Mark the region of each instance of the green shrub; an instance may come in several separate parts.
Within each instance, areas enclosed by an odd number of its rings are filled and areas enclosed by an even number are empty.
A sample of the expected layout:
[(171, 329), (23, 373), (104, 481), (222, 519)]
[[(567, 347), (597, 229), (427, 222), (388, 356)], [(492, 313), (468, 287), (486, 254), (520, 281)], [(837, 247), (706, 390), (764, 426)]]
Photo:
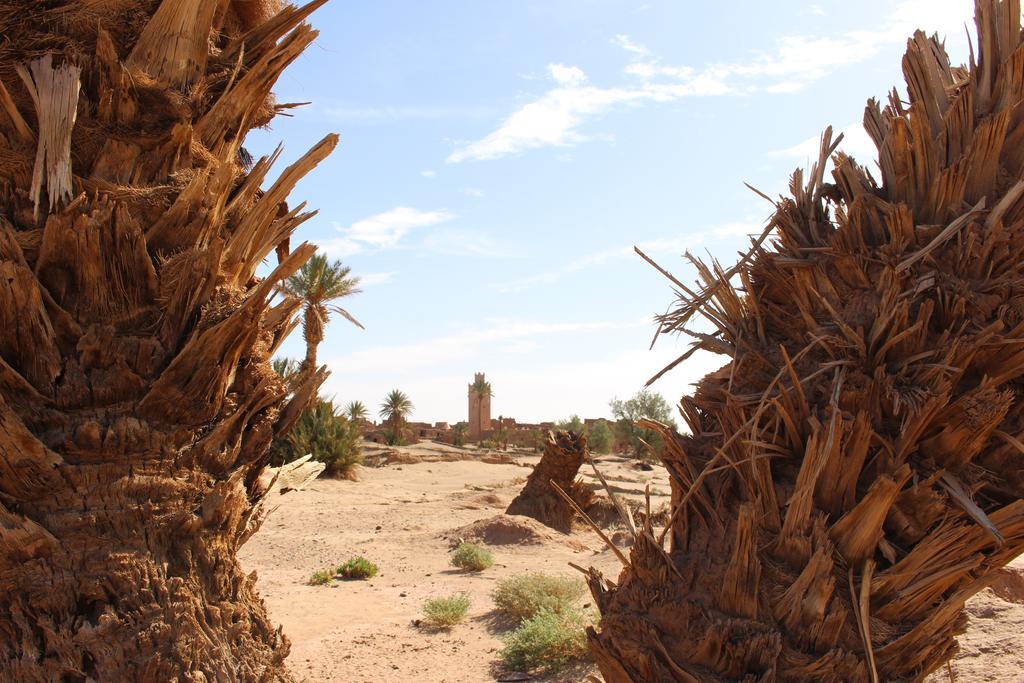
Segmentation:
[(314, 460), (325, 463), (324, 476), (353, 479), (357, 465), (362, 463), (359, 428), (338, 411), (330, 401), (319, 400), (302, 413), (292, 430), (284, 438), (275, 438), (271, 447), (271, 466), (278, 466), (292, 461), (307, 454), (312, 454)]
[(581, 580), (568, 577), (548, 575), (541, 573), (525, 573), (500, 581), (492, 594), (496, 606), (499, 610), (516, 619), (529, 619), (543, 610), (555, 613), (570, 611), (574, 604), (585, 594), (585, 585)]
[(361, 556), (351, 559), (337, 568), (336, 574), (345, 579), (368, 579), (374, 577), (378, 572), (378, 567), (373, 563)]
[(503, 638), (505, 646), (500, 653), (500, 657), (508, 668), (518, 671), (548, 671), (560, 669), (573, 661), (584, 658), (588, 651), (585, 618), (579, 610), (571, 609), (559, 613), (542, 608), (536, 615), (522, 622), (518, 628)]
[(462, 542), (451, 554), (450, 560), (452, 565), (466, 571), (483, 571), (493, 565), (493, 557), (490, 552), (475, 543)]
[(428, 624), (435, 627), (444, 628), (453, 626), (461, 622), (467, 613), (471, 603), (469, 597), (463, 594), (459, 594), (446, 597), (428, 599), (423, 606), (423, 613)]
[(309, 581), (309, 584), (316, 586), (325, 585), (329, 584), (334, 574), (329, 570), (320, 570), (315, 572), (314, 572)]
[(588, 434), (588, 444), (591, 452), (605, 454), (612, 451), (614, 436), (613, 432), (607, 421), (603, 420), (599, 420), (593, 425)]

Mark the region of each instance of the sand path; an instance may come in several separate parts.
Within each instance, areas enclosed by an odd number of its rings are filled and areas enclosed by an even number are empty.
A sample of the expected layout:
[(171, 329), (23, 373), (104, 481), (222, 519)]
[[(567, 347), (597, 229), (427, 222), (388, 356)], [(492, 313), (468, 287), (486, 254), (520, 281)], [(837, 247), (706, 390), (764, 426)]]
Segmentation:
[[(610, 576), (617, 576), (618, 563), (594, 535), (583, 531), (570, 537), (553, 532), (539, 543), (491, 546), (496, 565), (481, 574), (463, 574), (448, 565), (449, 531), (501, 513), (520, 488), (530, 470), (520, 465), (490, 464), (472, 461), (434, 462), (362, 469), (359, 482), (317, 480), (306, 490), (281, 496), (280, 505), (240, 554), (244, 568), (258, 571), (258, 586), (274, 621), (281, 624), (293, 645), (289, 665), (300, 680), (376, 683), (410, 681), (445, 683), (492, 681), (503, 677), (496, 664), (502, 625), (496, 624), (489, 595), (497, 580), (528, 570), (576, 574), (566, 563), (597, 567)], [(467, 621), (448, 632), (431, 632), (413, 625), (426, 598), (464, 592), (473, 600)], [(367, 582), (333, 582), (330, 587), (309, 586), (306, 582), (315, 570), (336, 566), (354, 555), (362, 555), (379, 565), (381, 574)], [(669, 492), (663, 469), (645, 473), (617, 463), (601, 465), (616, 486), (638, 493), (649, 479), (656, 494)], [(581, 681), (588, 672), (577, 670), (547, 680)], [(667, 501), (667, 495), (654, 495), (657, 505)], [(537, 458), (522, 457), (526, 466)]]

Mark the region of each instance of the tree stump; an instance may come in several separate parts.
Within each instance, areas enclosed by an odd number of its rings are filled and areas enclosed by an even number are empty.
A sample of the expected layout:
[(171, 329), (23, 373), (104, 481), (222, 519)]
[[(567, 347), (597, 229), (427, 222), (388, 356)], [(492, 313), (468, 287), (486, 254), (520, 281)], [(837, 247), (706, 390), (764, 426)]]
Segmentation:
[(288, 640), (270, 620), (255, 587), (255, 574), (242, 571), (236, 552), (262, 524), (267, 487), (261, 479), (271, 441), (287, 431), (326, 377), (324, 368), (309, 374), (298, 387), (285, 386), (268, 361), (295, 326), (300, 302), (274, 293), (316, 250), (306, 243), (287, 253), (264, 279), (255, 275), (263, 260), (313, 213), (300, 206), (281, 215), (282, 204), (299, 180), (333, 150), (338, 137), (327, 137), (270, 183), (267, 176), (279, 152), (246, 166), (241, 149), (248, 130), (265, 126), (281, 108), (270, 95), (274, 82), (318, 35), (305, 20), (324, 0), (301, 7), (231, 0), (54, 1), (0, 0), (0, 377), (0, 679), (7, 681), (287, 681)]
[(590, 585), (602, 617), (591, 647), (607, 683), (823, 681), (832, 682), (920, 681), (949, 660), (967, 623), (962, 607), (1003, 566), (1024, 551), (1024, 53), (1019, 1), (978, 0), (976, 53), (967, 67), (952, 67), (939, 39), (916, 32), (903, 59), (908, 95), (893, 91), (885, 108), (869, 101), (863, 124), (879, 150), (878, 178), (840, 151), (826, 131), (818, 161), (806, 176), (797, 170), (762, 240), (731, 270), (694, 261), (703, 282), (695, 289), (677, 285), (681, 303), (661, 319), (663, 331), (681, 330), (698, 314), (714, 327), (713, 335), (694, 331), (696, 347), (729, 356), (729, 365), (705, 377), (680, 405), (689, 436), (661, 427), (672, 490), (672, 512), (667, 537), (642, 528), (616, 586), (591, 570)]
[(552, 481), (564, 491), (585, 511), (593, 499), (593, 492), (576, 479), (579, 468), (587, 459), (587, 441), (586, 436), (572, 432), (561, 431), (555, 432), (548, 431), (546, 435), (544, 453), (519, 494), (506, 509), (507, 514), (529, 516), (548, 526), (564, 533), (570, 533), (575, 512), (571, 505), (553, 488)]

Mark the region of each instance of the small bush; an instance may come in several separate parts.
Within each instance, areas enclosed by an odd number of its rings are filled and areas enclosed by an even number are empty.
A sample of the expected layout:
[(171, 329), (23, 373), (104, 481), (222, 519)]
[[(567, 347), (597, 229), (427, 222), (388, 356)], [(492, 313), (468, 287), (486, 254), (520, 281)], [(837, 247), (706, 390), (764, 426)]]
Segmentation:
[(454, 626), (463, 620), (470, 606), (470, 598), (463, 594), (426, 600), (423, 606), (423, 612), (428, 625), (443, 628)]
[(568, 612), (585, 593), (584, 583), (580, 579), (536, 573), (525, 573), (499, 582), (492, 595), (496, 607), (506, 614), (519, 620), (532, 618), (542, 610), (557, 613)]
[(355, 479), (357, 469), (363, 460), (360, 444), (360, 430), (358, 424), (348, 419), (336, 409), (330, 401), (319, 400), (302, 413), (292, 430), (285, 437), (276, 437), (272, 442), (270, 463), (273, 467), (283, 465), (307, 454), (312, 454), (314, 460), (325, 463), (324, 476), (349, 479)]
[(378, 572), (378, 567), (364, 557), (360, 556), (351, 559), (337, 568), (336, 573), (344, 579), (368, 579), (374, 577)]
[(450, 560), (452, 565), (466, 571), (481, 571), (490, 567), (493, 565), (493, 557), (491, 553), (480, 546), (473, 543), (463, 542), (452, 552)]
[(516, 630), (504, 637), (505, 646), (500, 653), (500, 657), (508, 668), (518, 671), (548, 671), (560, 669), (575, 660), (584, 658), (587, 654), (586, 620), (579, 610), (571, 609), (558, 613), (543, 607), (536, 615), (522, 622)]
[(329, 570), (320, 570), (315, 572), (314, 572), (309, 581), (309, 585), (319, 586), (329, 584), (333, 576), (332, 572)]

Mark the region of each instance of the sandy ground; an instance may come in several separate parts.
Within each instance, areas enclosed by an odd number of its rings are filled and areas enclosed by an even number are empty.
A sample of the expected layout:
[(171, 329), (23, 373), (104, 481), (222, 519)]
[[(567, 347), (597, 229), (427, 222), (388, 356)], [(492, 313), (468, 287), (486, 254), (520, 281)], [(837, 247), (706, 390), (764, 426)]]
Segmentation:
[[(583, 529), (569, 537), (535, 524), (533, 543), (490, 546), (496, 565), (480, 574), (463, 574), (449, 565), (448, 552), (460, 527), (499, 515), (518, 492), (537, 457), (521, 453), (518, 464), (486, 464), (475, 460), (394, 465), (361, 469), (359, 481), (316, 480), (305, 490), (280, 496), (280, 505), (240, 554), (244, 568), (259, 573), (258, 587), (267, 604), (271, 619), (282, 625), (293, 646), (288, 665), (301, 681), (474, 683), (515, 678), (497, 665), (502, 633), (509, 627), (496, 618), (489, 594), (498, 580), (529, 570), (578, 575), (567, 563), (597, 567), (610, 576), (618, 576), (618, 562), (594, 534)], [(653, 508), (666, 503), (669, 489), (664, 469), (634, 470), (627, 461), (612, 459), (600, 465), (611, 486), (637, 497), (650, 482)], [(465, 592), (473, 601), (467, 621), (449, 631), (433, 632), (414, 625), (425, 599)], [(328, 588), (306, 585), (313, 571), (335, 567), (355, 555), (363, 555), (380, 566), (380, 574), (370, 581), (334, 582)], [(430, 457), (444, 457), (449, 448), (431, 444), (403, 451)], [(590, 669), (575, 669), (547, 681), (586, 681)]]
[[(618, 575), (618, 562), (595, 535), (582, 529), (569, 537), (528, 522), (520, 528), (529, 542), (491, 545), (496, 565), (481, 574), (464, 574), (448, 565), (448, 550), (472, 523), (489, 521), (502, 512), (521, 487), (538, 456), (517, 452), (514, 464), (490, 464), (478, 460), (475, 452), (433, 444), (401, 449), (402, 459), (429, 461), (361, 469), (359, 481), (316, 480), (306, 491), (288, 493), (240, 555), (245, 569), (258, 571), (258, 586), (273, 620), (282, 625), (293, 646), (289, 664), (298, 679), (311, 682), (384, 683), (409, 681), (447, 683), (525, 680), (499, 667), (500, 637), (509, 627), (494, 615), (490, 594), (497, 580), (528, 570), (576, 575), (567, 563), (596, 567), (612, 578)], [(1024, 683), (1024, 561), (1022, 557), (995, 584), (968, 602), (969, 630), (960, 640), (961, 652), (949, 670), (932, 675), (927, 683), (977, 682)], [(640, 501), (645, 484), (651, 487), (653, 509), (667, 502), (669, 488), (664, 470), (643, 471), (618, 458), (601, 458), (600, 468), (615, 491)], [(465, 592), (473, 601), (467, 621), (448, 631), (434, 632), (415, 625), (425, 599)], [(370, 581), (334, 582), (328, 588), (307, 585), (313, 571), (333, 567), (358, 554), (378, 564), (382, 573)], [(595, 671), (584, 666), (543, 680), (564, 682), (599, 681)], [(597, 481), (585, 469), (580, 471), (591, 484)], [(469, 454), (474, 459), (449, 461)]]

